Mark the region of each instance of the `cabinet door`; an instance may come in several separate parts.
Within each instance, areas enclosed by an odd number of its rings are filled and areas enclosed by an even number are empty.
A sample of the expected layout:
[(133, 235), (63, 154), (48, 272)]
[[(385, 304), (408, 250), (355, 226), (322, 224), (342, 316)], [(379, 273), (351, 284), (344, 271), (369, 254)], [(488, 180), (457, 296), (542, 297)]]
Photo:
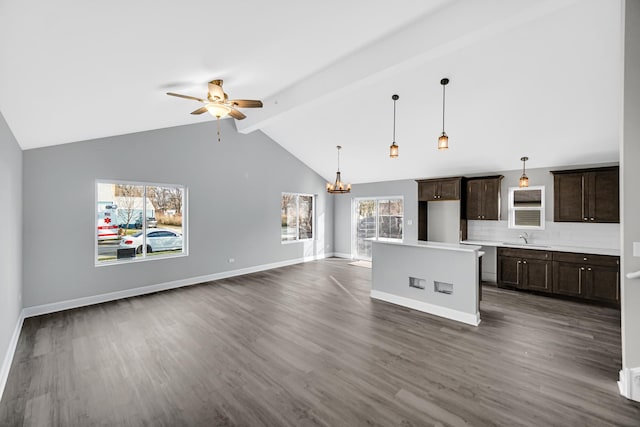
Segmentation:
[(448, 179), (446, 180), (440, 180), (439, 183), (438, 200), (460, 200), (460, 179)]
[(522, 288), (532, 290), (548, 292), (552, 292), (552, 285), (551, 264), (549, 261), (545, 261), (532, 259), (526, 259), (522, 261)]
[(483, 219), (488, 220), (499, 220), (500, 210), (500, 179), (483, 179), (484, 186), (483, 191)]
[(589, 222), (611, 223), (619, 223), (619, 173), (617, 169), (609, 170), (595, 171), (587, 174), (588, 178), (587, 192), (589, 196), (588, 199), (588, 218)]
[(585, 209), (587, 202), (584, 197), (585, 176), (581, 173), (564, 173), (554, 175), (554, 222), (582, 222), (587, 220)]
[(419, 201), (432, 201), (437, 200), (438, 186), (436, 181), (430, 181), (424, 182), (419, 183)]
[(601, 266), (587, 266), (587, 298), (600, 301), (616, 303), (619, 303), (619, 267)]
[(522, 262), (519, 258), (503, 256), (498, 256), (498, 284), (503, 285), (516, 287), (520, 286), (520, 282)]
[(553, 264), (553, 293), (572, 296), (581, 296), (585, 295), (586, 288), (585, 267), (579, 264), (554, 261)]
[(484, 190), (483, 180), (470, 180), (467, 182), (466, 195), (466, 216), (467, 220), (478, 220), (482, 219), (482, 193)]

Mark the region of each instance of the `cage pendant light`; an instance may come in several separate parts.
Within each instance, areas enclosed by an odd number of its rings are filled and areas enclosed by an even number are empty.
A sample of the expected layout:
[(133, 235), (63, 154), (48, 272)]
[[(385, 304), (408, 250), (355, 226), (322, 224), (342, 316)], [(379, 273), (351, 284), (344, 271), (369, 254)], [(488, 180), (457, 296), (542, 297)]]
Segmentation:
[(339, 163), (340, 159), (340, 154), (341, 146), (336, 146), (338, 153), (338, 169), (336, 174), (336, 178), (334, 183), (327, 183), (327, 192), (333, 194), (340, 194), (349, 193), (351, 190), (351, 184), (344, 184), (341, 180), (341, 175)]
[(449, 78), (443, 78), (440, 82), (443, 88), (443, 118), (442, 133), (438, 140), (438, 150), (444, 150), (448, 149), (448, 137), (445, 131), (445, 87), (449, 82)]
[(394, 104), (393, 128), (393, 137), (392, 144), (390, 147), (390, 158), (397, 158), (399, 154), (399, 148), (395, 141), (396, 115), (396, 102), (399, 98), (400, 97), (396, 94), (395, 93), (392, 97)]
[(523, 171), (521, 176), (519, 180), (519, 187), (528, 187), (529, 185), (529, 180), (525, 172), (525, 164), (528, 159), (529, 158), (525, 156), (520, 159), (523, 163)]

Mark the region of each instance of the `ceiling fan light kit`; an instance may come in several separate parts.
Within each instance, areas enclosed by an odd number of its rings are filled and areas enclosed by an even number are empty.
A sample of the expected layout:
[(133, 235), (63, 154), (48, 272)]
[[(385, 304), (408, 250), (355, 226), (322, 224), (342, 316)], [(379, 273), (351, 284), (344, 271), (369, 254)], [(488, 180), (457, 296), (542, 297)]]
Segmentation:
[(220, 128), (219, 119), (228, 115), (237, 120), (241, 120), (247, 117), (236, 108), (260, 108), (264, 106), (261, 100), (247, 100), (241, 99), (229, 100), (227, 95), (222, 88), (223, 80), (219, 79), (214, 79), (208, 83), (208, 91), (206, 99), (199, 98), (191, 96), (168, 92), (167, 95), (193, 100), (203, 103), (206, 105), (190, 113), (194, 115), (198, 115), (208, 111), (211, 115), (217, 119), (218, 123), (218, 141), (220, 141)]
[(392, 98), (394, 105), (393, 126), (393, 141), (391, 146), (390, 147), (390, 158), (397, 158), (399, 154), (399, 148), (395, 141), (396, 113), (396, 102), (399, 98), (398, 94), (393, 94)]
[(445, 131), (445, 87), (449, 82), (449, 78), (443, 78), (440, 82), (443, 88), (443, 118), (442, 133), (438, 140), (438, 144), (437, 146), (438, 150), (444, 150), (448, 149), (448, 137)]
[(336, 178), (334, 183), (327, 183), (326, 188), (327, 186), (327, 192), (333, 194), (341, 194), (350, 193), (351, 189), (351, 184), (344, 184), (341, 180), (341, 175), (339, 163), (341, 146), (336, 146), (338, 153), (338, 169), (336, 174)]

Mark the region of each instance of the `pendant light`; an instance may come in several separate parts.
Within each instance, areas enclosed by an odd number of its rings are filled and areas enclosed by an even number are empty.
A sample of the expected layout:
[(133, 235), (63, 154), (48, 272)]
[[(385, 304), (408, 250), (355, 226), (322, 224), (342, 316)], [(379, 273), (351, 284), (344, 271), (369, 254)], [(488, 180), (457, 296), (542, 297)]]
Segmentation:
[(529, 158), (525, 156), (520, 159), (523, 163), (523, 171), (521, 176), (519, 180), (519, 187), (528, 187), (529, 185), (529, 180), (525, 172), (525, 164), (526, 162)]
[(444, 150), (448, 149), (448, 137), (445, 131), (445, 87), (449, 82), (449, 78), (443, 78), (440, 82), (443, 88), (443, 126), (442, 133), (438, 140), (438, 150)]
[(399, 148), (395, 141), (395, 137), (396, 117), (396, 102), (399, 98), (400, 97), (396, 94), (395, 93), (392, 97), (394, 104), (393, 128), (393, 141), (391, 146), (390, 147), (390, 158), (397, 158), (399, 154), (398, 149), (399, 151)]
[(344, 184), (341, 180), (341, 175), (339, 163), (340, 159), (340, 154), (341, 146), (336, 146), (338, 153), (338, 169), (336, 175), (336, 179), (334, 183), (327, 183), (327, 192), (333, 194), (340, 194), (349, 193), (351, 190), (351, 184)]

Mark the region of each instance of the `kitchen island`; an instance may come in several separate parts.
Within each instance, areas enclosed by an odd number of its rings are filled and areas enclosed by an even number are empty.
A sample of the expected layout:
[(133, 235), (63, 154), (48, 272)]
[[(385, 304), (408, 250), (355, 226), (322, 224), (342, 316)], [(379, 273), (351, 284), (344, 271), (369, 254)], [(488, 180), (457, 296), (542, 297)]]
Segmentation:
[(480, 246), (427, 242), (414, 242), (406, 243), (379, 241), (374, 241), (372, 256), (372, 281), (371, 298), (381, 300), (476, 326), (480, 323), (479, 300), (479, 264)]

